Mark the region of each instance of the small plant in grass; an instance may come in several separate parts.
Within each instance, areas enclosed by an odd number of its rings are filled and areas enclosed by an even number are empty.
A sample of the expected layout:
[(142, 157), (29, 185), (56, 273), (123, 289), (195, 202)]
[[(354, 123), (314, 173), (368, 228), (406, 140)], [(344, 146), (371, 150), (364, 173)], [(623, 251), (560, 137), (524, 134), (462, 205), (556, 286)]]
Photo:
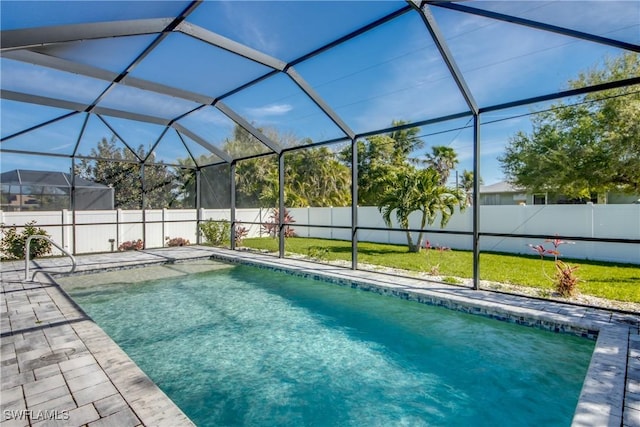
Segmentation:
[(208, 243), (215, 246), (219, 246), (229, 242), (231, 227), (229, 220), (217, 220), (209, 219), (199, 225), (200, 230)]
[(459, 279), (454, 277), (449, 276), (447, 277), (442, 278), (442, 281), (446, 283), (456, 285), (464, 283)]
[[(24, 259), (25, 255), (25, 247), (27, 239), (31, 236), (36, 235), (43, 235), (50, 238), (48, 233), (42, 228), (35, 227), (36, 221), (31, 221), (22, 226), (22, 231), (18, 232), (18, 227), (15, 225), (3, 229), (3, 236), (0, 242), (1, 259)], [(52, 249), (52, 245), (49, 241), (42, 239), (33, 239), (30, 244), (30, 258), (34, 258), (45, 255), (50, 254)]]
[(327, 260), (329, 252), (328, 248), (324, 247), (314, 246), (310, 246), (307, 250), (307, 256), (312, 259), (323, 260)]
[(575, 273), (579, 266), (572, 266), (560, 260), (559, 246), (563, 244), (573, 244), (573, 242), (569, 242), (557, 238), (544, 240), (553, 244), (553, 249), (546, 249), (542, 244), (536, 245), (529, 244), (530, 247), (539, 254), (542, 260), (546, 255), (550, 255), (554, 257), (555, 271), (553, 276), (549, 276), (545, 270), (543, 264), (542, 272), (554, 285), (556, 290), (560, 296), (567, 297), (573, 296), (577, 291), (577, 287), (580, 280)]
[(119, 251), (140, 250), (144, 248), (144, 243), (141, 239), (137, 239), (139, 240), (126, 241), (119, 245), (118, 249)]
[(550, 298), (552, 295), (551, 291), (547, 289), (541, 289), (539, 292), (539, 296), (543, 298)]
[[(278, 236), (279, 220), (279, 210), (274, 208), (267, 222), (262, 225), (262, 231), (274, 238)], [(284, 227), (284, 238), (296, 236), (295, 230), (288, 225), (289, 224), (297, 222), (293, 218), (291, 214), (285, 208), (284, 213), (283, 221)]]
[(181, 237), (171, 238), (168, 235), (165, 239), (167, 247), (172, 247), (185, 246), (190, 245), (190, 241)]
[(242, 226), (236, 226), (235, 229), (234, 234), (235, 242), (236, 246), (241, 246), (243, 241), (248, 235), (249, 231), (246, 227)]
[(575, 274), (575, 271), (580, 267), (576, 266), (572, 266), (557, 259), (555, 264), (556, 270), (554, 278), (555, 280), (556, 289), (561, 296), (572, 296), (576, 293), (578, 284), (580, 280)]
[[(426, 252), (427, 262), (430, 266), (429, 267), (429, 274), (434, 275), (440, 275), (440, 264), (442, 261), (443, 253), (452, 250), (448, 247), (442, 246), (432, 246), (428, 239), (426, 241), (424, 247)], [(434, 251), (438, 252), (438, 263), (434, 265), (431, 265), (432, 253)]]

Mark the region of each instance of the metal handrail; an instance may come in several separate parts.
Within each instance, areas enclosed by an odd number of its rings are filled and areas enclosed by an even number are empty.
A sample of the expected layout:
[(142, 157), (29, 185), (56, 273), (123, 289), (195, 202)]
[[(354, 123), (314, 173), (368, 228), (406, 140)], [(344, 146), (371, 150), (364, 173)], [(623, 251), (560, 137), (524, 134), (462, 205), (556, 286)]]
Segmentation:
[(36, 274), (44, 271), (40, 270), (36, 271), (30, 279), (29, 278), (30, 249), (30, 244), (33, 239), (43, 239), (49, 242), (66, 255), (71, 258), (72, 263), (72, 267), (70, 271), (66, 272), (60, 271), (48, 271), (55, 273), (73, 273), (76, 268), (76, 260), (74, 256), (68, 251), (56, 243), (47, 236), (43, 235), (33, 235), (28, 237), (25, 246), (25, 281), (32, 281)]

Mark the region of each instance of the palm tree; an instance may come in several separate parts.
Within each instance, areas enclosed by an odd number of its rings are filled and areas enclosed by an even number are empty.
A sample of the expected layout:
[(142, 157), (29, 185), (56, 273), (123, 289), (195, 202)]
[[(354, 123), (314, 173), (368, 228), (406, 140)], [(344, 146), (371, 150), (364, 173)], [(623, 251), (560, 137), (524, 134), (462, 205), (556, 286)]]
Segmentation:
[[(418, 127), (405, 128), (407, 129), (395, 130), (388, 134), (393, 143), (392, 163), (397, 166), (405, 163), (411, 153), (415, 150), (423, 148), (424, 142), (418, 135), (420, 128)], [(407, 124), (409, 122), (395, 120), (391, 122), (393, 127), (400, 126)]]
[[(468, 170), (464, 170), (460, 180), (459, 188), (465, 192), (466, 196), (466, 206), (472, 206), (472, 199), (474, 183), (474, 176), (473, 172)], [(484, 184), (482, 178), (479, 178), (480, 184)]]
[(451, 170), (458, 164), (457, 154), (453, 148), (445, 146), (432, 146), (432, 153), (426, 153), (426, 159), (422, 162), (429, 167), (435, 169), (440, 177), (440, 185), (446, 185), (450, 175)]
[[(440, 184), (440, 177), (434, 169), (419, 169), (407, 168), (386, 181), (385, 190), (381, 198), (379, 209), (387, 226), (391, 228), (391, 216), (393, 211), (401, 228), (405, 229), (410, 252), (419, 252), (422, 246), (423, 232), (426, 225), (432, 225), (439, 214), (441, 214), (440, 227), (444, 227), (454, 213), (457, 204), (462, 211), (465, 207), (465, 194), (461, 190), (450, 188)], [(421, 213), (420, 231), (415, 242), (409, 228), (409, 216), (416, 211)]]

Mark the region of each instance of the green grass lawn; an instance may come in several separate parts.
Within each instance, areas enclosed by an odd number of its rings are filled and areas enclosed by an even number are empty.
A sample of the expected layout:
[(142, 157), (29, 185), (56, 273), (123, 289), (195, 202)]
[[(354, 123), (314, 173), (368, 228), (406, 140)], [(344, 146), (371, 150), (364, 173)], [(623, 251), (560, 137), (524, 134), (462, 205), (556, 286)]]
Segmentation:
[[(358, 246), (358, 262), (412, 271), (428, 272), (437, 266), (439, 276), (467, 278), (472, 277), (472, 253), (468, 251), (442, 251), (432, 250), (419, 253), (409, 253), (406, 246), (374, 243), (360, 242)], [(580, 266), (575, 274), (581, 279), (577, 289), (583, 294), (615, 300), (640, 303), (640, 265), (628, 264), (618, 264), (593, 261), (562, 259), (567, 263)], [(550, 276), (554, 275), (554, 263), (552, 259), (541, 260), (537, 255), (528, 256), (499, 253), (480, 253), (480, 279), (510, 284), (553, 290), (553, 285), (543, 272)], [(285, 246), (286, 252), (305, 255), (320, 254), (327, 261), (340, 260), (351, 261), (351, 242), (345, 241), (310, 238), (287, 238)], [(248, 238), (243, 241), (243, 246), (277, 252), (278, 248), (278, 240), (270, 238)]]

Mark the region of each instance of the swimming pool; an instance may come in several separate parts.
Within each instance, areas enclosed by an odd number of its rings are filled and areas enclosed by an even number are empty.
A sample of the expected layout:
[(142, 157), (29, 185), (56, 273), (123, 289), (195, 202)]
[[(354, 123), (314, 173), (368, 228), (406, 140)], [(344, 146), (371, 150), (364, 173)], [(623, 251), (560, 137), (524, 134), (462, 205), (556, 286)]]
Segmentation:
[[(585, 339), (548, 332), (311, 280), (241, 265), (230, 266), (211, 272), (130, 284), (100, 282), (95, 275), (91, 287), (74, 285), (64, 288), (197, 425), (359, 425), (570, 425), (595, 342)], [(130, 269), (124, 277), (128, 283), (136, 273)]]

